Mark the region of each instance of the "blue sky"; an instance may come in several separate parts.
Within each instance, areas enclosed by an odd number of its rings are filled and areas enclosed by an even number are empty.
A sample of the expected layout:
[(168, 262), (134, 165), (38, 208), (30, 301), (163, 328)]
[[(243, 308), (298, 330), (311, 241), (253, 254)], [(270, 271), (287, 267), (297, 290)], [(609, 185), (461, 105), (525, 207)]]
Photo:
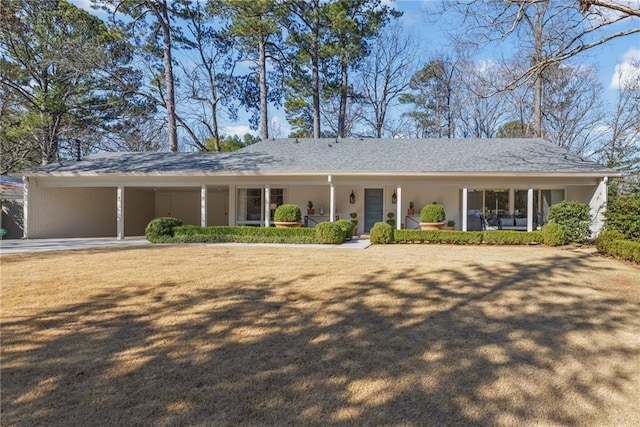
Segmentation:
[[(582, 63), (595, 66), (598, 72), (598, 76), (604, 90), (604, 101), (610, 103), (614, 102), (617, 85), (617, 73), (622, 70), (630, 69), (630, 64), (633, 59), (640, 60), (640, 34), (633, 35), (613, 40), (601, 46), (586, 52), (571, 60), (574, 63)], [(448, 45), (444, 32), (454, 21), (445, 15), (435, 22), (428, 18), (436, 8), (436, 0), (383, 0), (388, 4), (405, 13), (401, 19), (404, 26), (414, 34), (421, 39), (424, 49), (424, 56), (425, 60), (432, 55), (446, 50)], [(284, 112), (272, 108), (270, 115), (274, 121), (280, 125), (284, 137), (289, 131), (289, 127), (284, 117)], [(229, 123), (226, 127), (227, 133), (243, 135), (250, 130), (246, 123)], [(90, 0), (69, 0), (73, 3), (98, 15), (90, 6)], [(499, 53), (501, 47), (493, 46), (484, 53), (488, 59)], [(640, 25), (640, 19), (636, 19), (634, 25)], [(638, 3), (640, 8), (640, 0), (631, 0)]]

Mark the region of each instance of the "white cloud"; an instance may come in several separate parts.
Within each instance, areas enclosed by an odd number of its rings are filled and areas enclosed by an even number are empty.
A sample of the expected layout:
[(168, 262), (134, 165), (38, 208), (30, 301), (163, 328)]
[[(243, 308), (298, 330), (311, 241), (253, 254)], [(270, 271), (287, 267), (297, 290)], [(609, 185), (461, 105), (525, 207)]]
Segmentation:
[(247, 133), (256, 136), (257, 132), (253, 130), (248, 126), (244, 125), (239, 125), (235, 126), (228, 126), (221, 129), (222, 133), (227, 136), (231, 136), (236, 135), (241, 138)]
[(621, 62), (616, 65), (614, 72), (609, 85), (609, 89), (619, 89), (625, 81), (633, 79), (640, 78), (640, 49), (636, 48), (631, 48), (626, 51)]

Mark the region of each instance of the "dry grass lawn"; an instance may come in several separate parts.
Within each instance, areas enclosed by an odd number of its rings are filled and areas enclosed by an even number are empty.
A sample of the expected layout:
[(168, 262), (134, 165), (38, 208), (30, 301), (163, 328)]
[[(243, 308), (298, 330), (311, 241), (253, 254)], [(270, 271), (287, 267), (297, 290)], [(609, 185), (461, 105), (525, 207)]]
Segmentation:
[(2, 285), (1, 421), (2, 426), (183, 425), (399, 425), (640, 425), (640, 269), (580, 249), (400, 245), (356, 250), (205, 246), (153, 247), (0, 256)]

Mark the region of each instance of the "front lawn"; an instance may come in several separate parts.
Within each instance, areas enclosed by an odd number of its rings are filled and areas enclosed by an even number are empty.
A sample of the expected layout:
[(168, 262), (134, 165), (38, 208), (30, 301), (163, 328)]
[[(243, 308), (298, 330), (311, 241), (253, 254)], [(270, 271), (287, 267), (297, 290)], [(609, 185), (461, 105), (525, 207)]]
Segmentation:
[(532, 247), (421, 245), (381, 245), (358, 251), (320, 248), (197, 246), (159, 246), (136, 249), (120, 248), (1, 256), (2, 304), (1, 425), (25, 425), (309, 425), (640, 425), (640, 268), (596, 255), (593, 251)]

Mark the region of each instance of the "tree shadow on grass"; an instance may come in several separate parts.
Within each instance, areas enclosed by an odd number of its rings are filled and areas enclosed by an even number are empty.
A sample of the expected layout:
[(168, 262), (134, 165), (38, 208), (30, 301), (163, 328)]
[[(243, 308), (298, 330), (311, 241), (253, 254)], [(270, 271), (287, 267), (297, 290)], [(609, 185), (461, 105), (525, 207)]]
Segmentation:
[(325, 293), (310, 292), (306, 284), (314, 278), (302, 275), (184, 291), (174, 282), (151, 288), (120, 287), (86, 301), (44, 312), (37, 318), (12, 319), (3, 325), (2, 368), (2, 425), (76, 425), (429, 425), (600, 424), (615, 421), (631, 424), (640, 417), (636, 407), (640, 374), (640, 306), (574, 282), (574, 276), (586, 269), (585, 256), (556, 256), (524, 265), (506, 264), (498, 270), (475, 264), (462, 272), (453, 269), (424, 272), (409, 268), (392, 272), (382, 269), (355, 277)]

